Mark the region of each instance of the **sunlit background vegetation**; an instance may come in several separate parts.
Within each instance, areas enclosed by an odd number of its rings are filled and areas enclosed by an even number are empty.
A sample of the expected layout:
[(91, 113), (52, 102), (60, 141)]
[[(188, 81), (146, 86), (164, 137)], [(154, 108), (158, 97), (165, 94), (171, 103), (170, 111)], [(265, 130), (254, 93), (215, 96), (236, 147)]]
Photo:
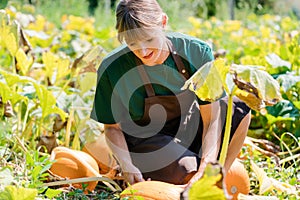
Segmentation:
[[(89, 119), (96, 81), (95, 69), (90, 64), (97, 66), (105, 54), (119, 45), (116, 37), (114, 12), (115, 6), (108, 0), (99, 1), (97, 8), (91, 8), (88, 0), (17, 0), (13, 1), (1, 0), (0, 8), (5, 10), (0, 16), (0, 136), (0, 199), (20, 199), (24, 196), (44, 198), (69, 199), (119, 199), (118, 193), (113, 193), (99, 182), (95, 192), (88, 195), (79, 190), (69, 188), (63, 192), (45, 187), (44, 183), (50, 181), (48, 171), (52, 162), (49, 158), (49, 152), (58, 145), (80, 150), (86, 142), (94, 140), (103, 130), (103, 126)], [(234, 1), (218, 0), (158, 0), (169, 17), (168, 31), (178, 31), (192, 35), (206, 41), (212, 46), (216, 56), (224, 58), (228, 64), (256, 65), (261, 66), (280, 83), (283, 100), (272, 107), (268, 107), (260, 112), (253, 111), (251, 124), (247, 139), (240, 155), (250, 177), (252, 195), (276, 196), (280, 199), (295, 199), (299, 198), (300, 182), (300, 24), (300, 8), (299, 1), (267, 0), (238, 0)], [(268, 176), (277, 180), (276, 184), (271, 184), (261, 193), (261, 182), (251, 168), (250, 160), (254, 161)], [(79, 58), (90, 49), (92, 49), (87, 60)], [(26, 40), (19, 33), (20, 28), (25, 36)], [(233, 1), (236, 5), (230, 6)], [(9, 193), (12, 197), (6, 198)]]

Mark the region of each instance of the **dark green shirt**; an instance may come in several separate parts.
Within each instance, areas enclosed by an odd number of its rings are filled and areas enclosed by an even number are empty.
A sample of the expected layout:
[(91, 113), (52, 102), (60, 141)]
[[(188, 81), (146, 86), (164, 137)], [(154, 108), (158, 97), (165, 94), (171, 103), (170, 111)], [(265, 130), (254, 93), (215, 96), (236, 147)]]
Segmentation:
[[(113, 124), (132, 118), (132, 120), (139, 120), (143, 116), (144, 104), (144, 100), (147, 96), (144, 86), (136, 67), (136, 56), (129, 49), (126, 45), (122, 45), (108, 54), (103, 60), (97, 72), (97, 84), (93, 108), (91, 114), (91, 118), (99, 122), (107, 124)], [(203, 65), (213, 59), (212, 51), (208, 44), (196, 38), (179, 33), (168, 33), (167, 36), (170, 40), (175, 48), (178, 54), (182, 59), (185, 66), (190, 76)], [(150, 79), (156, 95), (170, 95), (182, 92), (181, 88), (185, 81), (182, 75), (178, 71), (171, 54), (162, 65), (146, 66), (144, 67)], [(208, 103), (199, 101), (200, 104)]]

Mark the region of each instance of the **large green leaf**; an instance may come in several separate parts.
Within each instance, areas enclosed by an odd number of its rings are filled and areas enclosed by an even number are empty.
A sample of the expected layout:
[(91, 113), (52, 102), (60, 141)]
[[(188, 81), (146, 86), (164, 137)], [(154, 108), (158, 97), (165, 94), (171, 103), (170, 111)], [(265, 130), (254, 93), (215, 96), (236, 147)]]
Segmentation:
[(267, 106), (266, 108), (268, 112), (268, 114), (270, 114), (276, 117), (278, 117), (280, 116), (284, 118), (299, 118), (300, 116), (299, 110), (296, 108), (295, 107), (292, 102), (285, 100), (283, 100), (281, 101), (275, 105), (271, 107)]
[(183, 89), (188, 89), (194, 92), (201, 100), (206, 101), (214, 101), (221, 97), (224, 92), (224, 88), (227, 89), (226, 82), (226, 74), (228, 73), (229, 69), (230, 68), (226, 67), (223, 60), (215, 60), (217, 61), (212, 61), (205, 64), (191, 77), (187, 80), (182, 88)]

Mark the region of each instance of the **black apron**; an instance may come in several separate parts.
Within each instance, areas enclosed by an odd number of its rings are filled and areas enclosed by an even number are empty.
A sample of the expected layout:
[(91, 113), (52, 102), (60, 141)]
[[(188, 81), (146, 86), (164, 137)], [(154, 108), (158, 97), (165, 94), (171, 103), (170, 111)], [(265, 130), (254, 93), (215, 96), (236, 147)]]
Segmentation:
[[(142, 172), (144, 179), (158, 180), (176, 184), (186, 184), (198, 169), (200, 163), (202, 139), (202, 120), (200, 115), (199, 106), (196, 95), (188, 89), (176, 95), (156, 96), (148, 76), (141, 61), (137, 59), (138, 70), (141, 78), (143, 80), (147, 95), (145, 99), (144, 114), (142, 119), (133, 122), (127, 121), (122, 121), (121, 125), (133, 163)], [(168, 47), (177, 67), (178, 71), (182, 74), (185, 80), (190, 77), (180, 57), (176, 52), (171, 42), (168, 40)], [(227, 105), (227, 101), (225, 98), (221, 111), (225, 124)], [(238, 126), (239, 120), (237, 124), (233, 124), (232, 134)]]

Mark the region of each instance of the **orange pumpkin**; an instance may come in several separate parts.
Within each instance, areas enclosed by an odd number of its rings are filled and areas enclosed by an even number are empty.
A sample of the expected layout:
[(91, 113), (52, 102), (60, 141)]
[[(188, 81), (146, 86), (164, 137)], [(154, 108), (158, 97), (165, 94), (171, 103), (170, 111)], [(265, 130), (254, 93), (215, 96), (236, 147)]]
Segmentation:
[(116, 175), (117, 162), (113, 156), (106, 142), (104, 133), (103, 135), (102, 133), (97, 139), (96, 141), (92, 142), (86, 143), (82, 149), (82, 150), (90, 155), (97, 161), (99, 168), (100, 174), (101, 174), (107, 177), (112, 178)]
[(180, 198), (180, 193), (184, 190), (181, 186), (168, 183), (159, 181), (145, 181), (143, 182), (139, 182), (132, 185), (126, 188), (120, 195), (121, 199), (126, 198), (124, 197), (129, 197), (129, 199), (134, 199), (134, 197), (139, 198), (137, 197), (141, 197), (145, 200), (179, 200)]
[(233, 196), (233, 200), (237, 200), (238, 193), (247, 194), (250, 192), (250, 182), (248, 173), (244, 167), (244, 165), (240, 162), (237, 160), (235, 160), (227, 173), (225, 177), (225, 180), (226, 188), (229, 194)]
[[(50, 169), (50, 171), (54, 174), (63, 178), (67, 178), (71, 179), (87, 177), (94, 177), (98, 175), (99, 174), (99, 170), (97, 162), (88, 154), (82, 151), (73, 150), (65, 147), (57, 147), (55, 148), (54, 148), (51, 154), (51, 160), (55, 160)], [(87, 182), (88, 185), (86, 189), (90, 191), (94, 190), (98, 182), (94, 181), (95, 182)], [(77, 188), (81, 188), (82, 184), (78, 183), (80, 184), (73, 184), (73, 186)]]

